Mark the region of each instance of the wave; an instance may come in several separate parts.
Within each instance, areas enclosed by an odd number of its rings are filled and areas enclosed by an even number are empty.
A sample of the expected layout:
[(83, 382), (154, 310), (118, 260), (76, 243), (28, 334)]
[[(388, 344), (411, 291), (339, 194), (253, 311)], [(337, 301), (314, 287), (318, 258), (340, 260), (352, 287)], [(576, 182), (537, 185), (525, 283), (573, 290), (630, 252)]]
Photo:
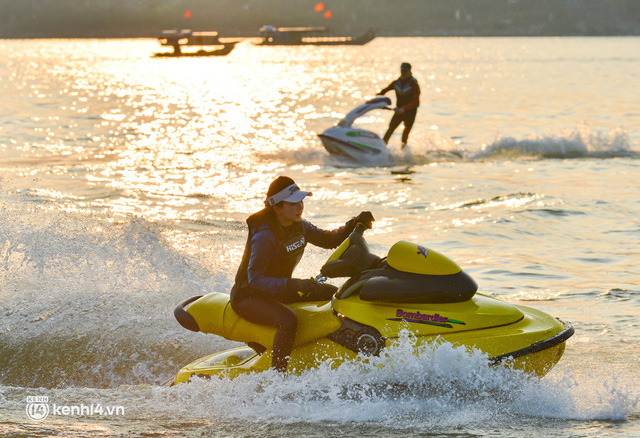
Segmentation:
[(268, 161), (282, 161), (294, 165), (322, 165), (341, 168), (366, 167), (391, 167), (396, 166), (419, 165), (441, 162), (462, 161), (467, 153), (458, 147), (454, 140), (433, 130), (420, 143), (412, 144), (403, 150), (398, 147), (390, 146), (385, 152), (358, 160), (330, 154), (326, 151), (318, 139), (311, 137), (304, 138), (301, 142), (278, 147), (275, 151), (262, 152), (257, 155)]
[(490, 144), (482, 146), (479, 151), (468, 150), (461, 147), (455, 140), (435, 131), (427, 133), (418, 144), (412, 143), (404, 150), (391, 146), (386, 153), (358, 161), (328, 154), (317, 140), (308, 137), (303, 144), (289, 145), (292, 149), (284, 147), (272, 152), (260, 154), (266, 160), (272, 160), (301, 165), (324, 165), (343, 168), (365, 167), (417, 166), (435, 163), (464, 162), (513, 159), (558, 159), (597, 158), (603, 159), (622, 157), (640, 158), (640, 152), (633, 149), (627, 132), (619, 128), (608, 131), (596, 131), (586, 125), (557, 134), (548, 134), (521, 139), (509, 136), (501, 137)]
[(474, 161), (491, 159), (538, 158), (605, 158), (628, 157), (640, 157), (639, 153), (632, 150), (627, 131), (620, 129), (614, 129), (608, 132), (604, 131), (594, 131), (589, 126), (583, 125), (571, 131), (567, 131), (557, 135), (546, 135), (524, 139), (518, 139), (511, 137), (500, 138), (490, 145), (483, 145), (482, 150), (469, 158)]
[[(194, 379), (191, 383), (169, 388), (153, 385), (124, 385), (114, 389), (94, 391), (87, 388), (55, 389), (39, 393), (49, 396), (50, 402), (65, 405), (100, 403), (104, 405), (125, 405), (127, 420), (161, 419), (167, 429), (180, 425), (198, 428), (204, 424), (221, 425), (229, 424), (248, 432), (258, 424), (266, 425), (295, 426), (296, 431), (328, 426), (352, 426), (385, 432), (445, 431), (453, 427), (500, 428), (527, 422), (534, 428), (543, 426), (549, 419), (570, 420), (624, 420), (638, 411), (637, 380), (633, 374), (619, 373), (608, 379), (598, 375), (580, 374), (560, 365), (547, 377), (540, 379), (506, 367), (488, 367), (487, 355), (443, 342), (419, 345), (409, 332), (402, 332), (397, 342), (378, 357), (369, 357), (335, 366), (328, 363), (299, 375), (282, 375), (274, 371), (248, 375), (232, 380), (223, 378), (210, 380)], [(0, 398), (0, 406), (18, 409), (23, 407), (16, 401), (29, 390), (14, 390), (9, 400)]]
[[(491, 367), (485, 354), (442, 342), (418, 345), (415, 336), (404, 330), (395, 344), (385, 350), (381, 357), (371, 357), (333, 367), (330, 363), (297, 376), (282, 376), (275, 372), (256, 374), (233, 380), (201, 380), (169, 389), (153, 388), (152, 399), (156, 406), (167, 406), (167, 401), (175, 397), (186, 403), (178, 409), (203, 418), (213, 415), (229, 419), (240, 418), (245, 420), (293, 423), (299, 422), (324, 423), (373, 422), (385, 427), (402, 429), (477, 425), (487, 422), (494, 424), (511, 423), (513, 416), (521, 416), (563, 419), (587, 419), (591, 418), (621, 420), (638, 409), (638, 399), (634, 394), (632, 377), (603, 382), (600, 376), (580, 376), (565, 370), (543, 379), (536, 378), (506, 367)], [(210, 400), (202, 405), (198, 400)]]
[(81, 214), (61, 211), (52, 204), (31, 201), (25, 196), (0, 193), (0, 299), (3, 309), (0, 342), (0, 384), (36, 387), (57, 387), (76, 386), (107, 387), (127, 383), (152, 383), (175, 372), (175, 368), (187, 357), (205, 354), (208, 349), (200, 337), (184, 338), (184, 331), (173, 318), (173, 307), (186, 298), (216, 290), (229, 290), (230, 276), (218, 274), (228, 269), (213, 264), (214, 273), (202, 267), (199, 262), (176, 250), (162, 237), (163, 227), (135, 218), (117, 223)]

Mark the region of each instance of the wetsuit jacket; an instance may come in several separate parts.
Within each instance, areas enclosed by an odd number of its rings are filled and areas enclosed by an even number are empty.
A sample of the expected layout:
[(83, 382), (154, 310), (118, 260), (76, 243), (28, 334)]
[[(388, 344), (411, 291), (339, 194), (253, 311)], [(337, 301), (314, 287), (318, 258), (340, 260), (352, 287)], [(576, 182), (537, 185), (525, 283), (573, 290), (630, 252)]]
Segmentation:
[(420, 93), (420, 88), (416, 79), (412, 75), (407, 82), (403, 84), (400, 78), (392, 82), (385, 88), (378, 93), (379, 95), (383, 95), (392, 90), (395, 90), (396, 94), (396, 105), (398, 108), (402, 108), (406, 111), (417, 108), (420, 103), (419, 99)]
[(287, 292), (287, 279), (291, 278), (294, 269), (300, 260), (307, 243), (329, 249), (337, 247), (355, 228), (355, 218), (346, 223), (344, 227), (331, 231), (322, 230), (305, 220), (294, 224), (289, 227), (283, 227), (277, 220), (272, 210), (266, 208), (248, 218), (249, 234), (239, 269), (231, 293), (232, 300), (247, 296), (260, 296), (281, 299)]

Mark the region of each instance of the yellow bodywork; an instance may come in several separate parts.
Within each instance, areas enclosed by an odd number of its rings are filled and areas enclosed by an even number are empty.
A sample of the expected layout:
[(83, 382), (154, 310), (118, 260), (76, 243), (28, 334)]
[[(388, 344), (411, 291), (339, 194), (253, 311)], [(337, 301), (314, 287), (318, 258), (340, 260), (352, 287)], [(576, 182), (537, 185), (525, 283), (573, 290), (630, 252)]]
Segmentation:
[(461, 271), (460, 267), (450, 259), (435, 251), (414, 243), (406, 241), (399, 241), (390, 248), (387, 258), (387, 263), (395, 269), (400, 271), (418, 274), (435, 275), (446, 275), (455, 274)]
[[(392, 303), (373, 303), (361, 300), (358, 295), (334, 301), (333, 306), (335, 311), (341, 314), (348, 314), (354, 321), (374, 327), (387, 339), (387, 345), (395, 339), (401, 330), (408, 329), (416, 336), (418, 344), (440, 339), (457, 346), (464, 346), (485, 352), (492, 358), (512, 353), (558, 335), (565, 330), (565, 325), (555, 318), (541, 311), (525, 306), (516, 306), (478, 293), (470, 300), (459, 303), (436, 304)], [(542, 377), (559, 361), (564, 351), (564, 341), (561, 344), (548, 349), (508, 361), (511, 366)]]
[[(398, 333), (404, 329), (410, 330), (416, 337), (418, 344), (445, 341), (453, 344), (483, 351), (491, 358), (514, 352), (555, 336), (565, 329), (564, 324), (545, 313), (528, 307), (511, 305), (478, 293), (468, 302), (449, 304), (370, 303), (362, 300), (356, 295), (333, 301), (333, 308), (340, 314), (348, 313), (354, 321), (374, 327), (385, 337), (387, 347), (396, 342)], [(202, 331), (240, 342), (257, 342), (268, 349), (261, 356), (248, 347), (240, 347), (204, 357), (184, 367), (176, 376), (175, 383), (187, 382), (192, 376), (207, 377), (216, 376), (232, 378), (248, 373), (265, 371), (271, 367), (271, 350), (275, 328), (253, 324), (241, 318), (230, 307), (228, 294), (211, 293), (194, 302), (187, 310), (197, 321)], [(334, 368), (345, 361), (357, 360), (357, 354), (324, 336), (340, 328), (340, 321), (331, 309), (331, 303), (313, 303), (291, 304), (299, 317), (299, 327), (288, 368), (289, 372), (297, 374), (305, 370), (316, 368), (322, 363), (330, 363)], [(559, 361), (564, 351), (564, 342), (553, 347), (508, 361), (507, 365), (542, 377)]]
[[(175, 379), (175, 384), (186, 382), (194, 376), (207, 378), (218, 377), (233, 378), (250, 373), (266, 371), (271, 367), (271, 354), (270, 349), (261, 355), (256, 354), (250, 347), (239, 347), (217, 353), (202, 358), (189, 364), (180, 370)], [(333, 368), (338, 367), (342, 362), (355, 360), (357, 354), (326, 338), (322, 338), (314, 342), (306, 344), (292, 351), (291, 358), (287, 369), (289, 373), (298, 374), (306, 370), (317, 368), (323, 363), (328, 363)]]
[[(201, 332), (213, 334), (232, 340), (245, 343), (252, 342), (260, 344), (268, 349), (272, 348), (274, 335), (276, 331), (274, 327), (258, 325), (241, 318), (232, 308), (229, 301), (229, 295), (215, 292), (203, 296), (188, 307), (187, 311), (197, 322)], [(332, 315), (330, 302), (310, 302), (308, 303), (295, 303), (290, 305), (298, 317), (298, 328), (295, 341), (294, 348), (320, 338), (340, 328), (340, 322)]]
[[(271, 351), (275, 334), (275, 328), (252, 323), (240, 317), (231, 307), (228, 294), (214, 292), (202, 297), (190, 305), (186, 311), (197, 321), (200, 331), (240, 342), (254, 342), (268, 348), (264, 354), (258, 355), (250, 347), (241, 347), (214, 354), (200, 359), (184, 367), (176, 377), (175, 384), (185, 382), (195, 375), (200, 377), (218, 375), (233, 377), (250, 372), (264, 371), (271, 367)], [(340, 321), (332, 314), (330, 302), (291, 303), (291, 306), (298, 316), (298, 328), (288, 369), (293, 372), (300, 372), (306, 369), (318, 367), (322, 363), (332, 359), (341, 360), (348, 360), (356, 357), (355, 353), (325, 338), (326, 335), (339, 329)]]

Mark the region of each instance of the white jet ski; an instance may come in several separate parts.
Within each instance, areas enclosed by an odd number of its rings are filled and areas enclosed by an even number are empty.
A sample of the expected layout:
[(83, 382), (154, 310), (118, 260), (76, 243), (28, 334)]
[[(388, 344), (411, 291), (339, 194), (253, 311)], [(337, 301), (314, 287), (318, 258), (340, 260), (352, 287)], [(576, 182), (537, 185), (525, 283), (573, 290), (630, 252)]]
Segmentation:
[(370, 111), (377, 109), (390, 109), (391, 101), (388, 97), (381, 96), (376, 97), (360, 105), (347, 114), (337, 125), (330, 128), (318, 135), (322, 142), (325, 148), (330, 154), (342, 156), (358, 161), (367, 160), (380, 156), (387, 152), (386, 145), (382, 138), (373, 132), (351, 126), (355, 120)]

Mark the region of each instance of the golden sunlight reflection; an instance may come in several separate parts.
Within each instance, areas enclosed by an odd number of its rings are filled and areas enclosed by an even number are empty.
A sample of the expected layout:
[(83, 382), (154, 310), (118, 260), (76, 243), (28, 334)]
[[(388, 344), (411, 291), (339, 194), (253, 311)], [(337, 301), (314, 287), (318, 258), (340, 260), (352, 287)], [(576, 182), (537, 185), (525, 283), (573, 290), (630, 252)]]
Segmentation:
[[(278, 174), (290, 174), (302, 188), (315, 192), (305, 208), (310, 218), (342, 225), (341, 214), (353, 215), (366, 208), (378, 216), (372, 234), (385, 234), (404, 224), (403, 216), (422, 221), (425, 229), (445, 232), (449, 228), (479, 223), (491, 217), (485, 210), (522, 208), (542, 196), (533, 194), (518, 194), (479, 200), (458, 178), (442, 184), (442, 195), (427, 199), (422, 185), (429, 187), (433, 180), (414, 177), (400, 180), (390, 176), (387, 167), (359, 167), (341, 170), (344, 163), (333, 161), (322, 147), (316, 134), (337, 123), (345, 114), (397, 77), (397, 56), (389, 51), (378, 58), (376, 66), (361, 60), (381, 51), (368, 45), (360, 48), (258, 47), (248, 43), (239, 43), (230, 56), (193, 59), (161, 59), (148, 57), (153, 47), (136, 42), (98, 41), (78, 45), (73, 62), (58, 62), (66, 48), (52, 51), (39, 41), (41, 60), (12, 79), (18, 89), (42, 101), (38, 111), (25, 118), (33, 135), (10, 149), (40, 160), (41, 166), (26, 166), (21, 178), (33, 178), (45, 172), (64, 181), (54, 188), (38, 185), (31, 195), (67, 202), (65, 208), (106, 211), (115, 216), (141, 216), (150, 221), (172, 221), (199, 229), (204, 224), (242, 223), (249, 214), (261, 208), (269, 184)], [(471, 72), (446, 65), (439, 74), (425, 71), (420, 79), (429, 93), (433, 93), (446, 72), (456, 71), (455, 82), (468, 82)], [(376, 132), (384, 132), (391, 114), (379, 110), (359, 119), (359, 123)], [(430, 120), (415, 132), (433, 132), (447, 128)], [(446, 172), (448, 166), (427, 162), (428, 172)], [(430, 212), (443, 212), (435, 221)], [(86, 184), (73, 184), (76, 176)], [(418, 230), (408, 230), (413, 235), (421, 235)]]
[(477, 217), (479, 218), (469, 219), (465, 219), (455, 218), (451, 220), (451, 224), (455, 227), (459, 227), (467, 225), (475, 225), (485, 220), (485, 218), (483, 217)]
[(393, 225), (398, 222), (398, 218), (385, 217), (376, 218), (372, 229), (368, 231), (368, 235), (374, 236), (388, 234), (393, 232)]
[(521, 290), (514, 294), (510, 296), (510, 299), (516, 299), (520, 301), (552, 301), (557, 299), (561, 297), (567, 293), (567, 291), (559, 290), (544, 289), (542, 290)]
[[(21, 436), (60, 436), (71, 437), (90, 436), (99, 438), (113, 436), (117, 429), (115, 429), (107, 425), (96, 423), (81, 421), (52, 419), (50, 417), (45, 421), (30, 424), (26, 423), (20, 430), (25, 434)], [(31, 434), (32, 430), (35, 434)]]
[[(449, 204), (432, 205), (435, 210), (452, 210), (462, 208), (469, 208), (473, 210), (479, 210), (497, 208), (517, 209), (532, 203), (537, 200), (542, 198), (542, 196), (537, 194), (516, 194), (518, 195), (502, 196), (490, 199), (481, 199), (460, 201)], [(450, 190), (454, 191), (455, 187)]]

